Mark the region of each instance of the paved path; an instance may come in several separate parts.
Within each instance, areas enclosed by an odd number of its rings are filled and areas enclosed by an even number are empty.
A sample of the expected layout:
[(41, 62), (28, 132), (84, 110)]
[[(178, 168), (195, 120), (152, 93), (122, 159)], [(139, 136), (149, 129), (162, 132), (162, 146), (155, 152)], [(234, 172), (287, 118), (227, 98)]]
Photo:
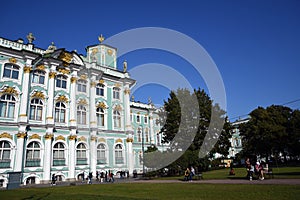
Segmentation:
[(219, 180), (200, 180), (189, 182), (182, 181), (176, 180), (141, 180), (133, 181), (137, 183), (143, 182), (141, 183), (180, 183), (187, 184), (191, 183), (204, 184), (265, 184), (280, 185), (278, 184), (287, 185), (300, 185), (300, 179), (267, 179), (260, 181), (262, 180), (255, 180), (251, 181), (244, 179), (223, 179)]

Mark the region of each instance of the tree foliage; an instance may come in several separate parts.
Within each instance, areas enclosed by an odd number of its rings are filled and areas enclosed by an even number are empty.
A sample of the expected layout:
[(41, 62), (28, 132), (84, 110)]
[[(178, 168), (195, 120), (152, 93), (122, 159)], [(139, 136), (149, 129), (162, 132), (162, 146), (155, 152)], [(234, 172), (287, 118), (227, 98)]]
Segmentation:
[[(169, 151), (174, 151), (178, 150), (184, 152), (176, 161), (169, 165), (169, 168), (176, 171), (181, 171), (187, 167), (190, 166), (205, 168), (204, 166), (207, 162), (208, 156), (212, 156), (213, 154), (218, 153), (224, 156), (228, 156), (230, 132), (231, 127), (225, 115), (225, 111), (221, 109), (219, 105), (215, 104), (205, 92), (206, 91), (200, 89), (194, 90), (192, 94), (186, 89), (178, 89), (176, 92), (172, 91), (168, 100), (164, 102), (164, 108), (162, 112), (160, 112), (160, 124), (162, 125), (161, 132), (163, 135), (163, 142), (169, 144)], [(208, 138), (207, 135), (210, 124), (217, 123), (223, 122), (225, 120), (225, 124), (222, 130), (215, 130), (216, 133), (221, 132), (220, 138), (217, 134), (211, 134)], [(210, 146), (211, 153), (202, 159), (199, 159), (199, 152), (206, 136), (205, 145)], [(212, 108), (216, 115), (215, 119), (211, 119)], [(176, 139), (174, 143), (174, 138)]]
[(287, 156), (294, 157), (299, 156), (300, 132), (300, 114), (299, 110), (292, 110), (288, 107), (276, 105), (273, 105), (266, 108), (259, 107), (251, 112), (249, 121), (247, 123), (240, 125), (240, 130), (242, 138), (243, 144), (243, 153), (251, 155), (256, 155), (261, 157), (265, 157), (267, 160), (272, 156), (276, 157), (283, 156), (286, 162)]

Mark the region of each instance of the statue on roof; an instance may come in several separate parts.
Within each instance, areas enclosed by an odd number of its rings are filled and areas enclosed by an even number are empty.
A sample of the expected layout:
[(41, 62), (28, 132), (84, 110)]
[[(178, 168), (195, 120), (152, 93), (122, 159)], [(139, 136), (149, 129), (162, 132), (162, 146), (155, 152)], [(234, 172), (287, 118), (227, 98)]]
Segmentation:
[(36, 39), (33, 35), (33, 33), (29, 33), (26, 37), (27, 37), (28, 43), (30, 44)]
[(124, 60), (123, 65), (123, 72), (127, 72), (127, 62), (128, 61)]
[(54, 42), (52, 42), (51, 45), (50, 44), (45, 52), (46, 53), (52, 53), (57, 49), (55, 45), (54, 46)]

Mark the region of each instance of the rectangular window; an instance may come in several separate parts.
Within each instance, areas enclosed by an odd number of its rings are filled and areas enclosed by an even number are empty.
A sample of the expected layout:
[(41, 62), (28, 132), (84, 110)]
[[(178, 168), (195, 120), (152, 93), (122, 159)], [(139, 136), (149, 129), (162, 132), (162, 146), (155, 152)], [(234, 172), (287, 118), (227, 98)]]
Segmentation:
[(148, 117), (146, 116), (144, 116), (144, 123), (147, 124), (148, 122)]
[(138, 122), (136, 123), (140, 123), (140, 115), (137, 115), (136, 121)]

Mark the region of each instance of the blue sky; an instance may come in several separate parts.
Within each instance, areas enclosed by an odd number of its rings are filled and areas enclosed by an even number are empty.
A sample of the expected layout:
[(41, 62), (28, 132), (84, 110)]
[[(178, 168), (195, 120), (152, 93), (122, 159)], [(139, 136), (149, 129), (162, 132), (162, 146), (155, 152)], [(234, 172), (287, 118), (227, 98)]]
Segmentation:
[[(172, 29), (188, 35), (204, 47), (216, 64), (223, 78), (227, 97), (227, 112), (232, 121), (238, 116), (247, 114), (258, 106), (268, 106), (274, 104), (281, 104), (295, 100), (300, 99), (300, 1), (280, 1), (276, 0), (272, 1), (241, 1), (235, 0), (221, 1), (159, 1), (155, 0), (149, 1), (98, 1), (94, 0), (76, 1), (64, 1), (60, 0), (46, 1), (39, 1), (35, 0), (21, 1), (10, 0), (2, 2), (0, 17), (0, 36), (12, 40), (20, 38), (26, 39), (28, 33), (32, 31), (36, 38), (34, 44), (38, 47), (46, 49), (53, 40), (57, 47), (72, 50), (76, 49), (80, 54), (85, 54), (85, 47), (99, 43), (97, 39), (99, 34), (109, 37), (125, 30), (142, 27), (162, 27)], [(177, 56), (167, 52), (147, 49), (133, 52), (119, 58), (119, 64), (126, 58), (129, 69), (145, 63), (161, 63), (172, 67), (184, 75), (191, 83), (194, 88), (207, 88), (201, 77), (196, 76), (190, 64)], [(134, 95), (136, 100), (146, 102), (150, 95), (154, 103), (163, 105), (163, 100), (168, 97), (168, 90), (158, 85), (149, 85), (137, 90)], [(286, 105), (294, 109), (300, 109), (300, 101)]]

